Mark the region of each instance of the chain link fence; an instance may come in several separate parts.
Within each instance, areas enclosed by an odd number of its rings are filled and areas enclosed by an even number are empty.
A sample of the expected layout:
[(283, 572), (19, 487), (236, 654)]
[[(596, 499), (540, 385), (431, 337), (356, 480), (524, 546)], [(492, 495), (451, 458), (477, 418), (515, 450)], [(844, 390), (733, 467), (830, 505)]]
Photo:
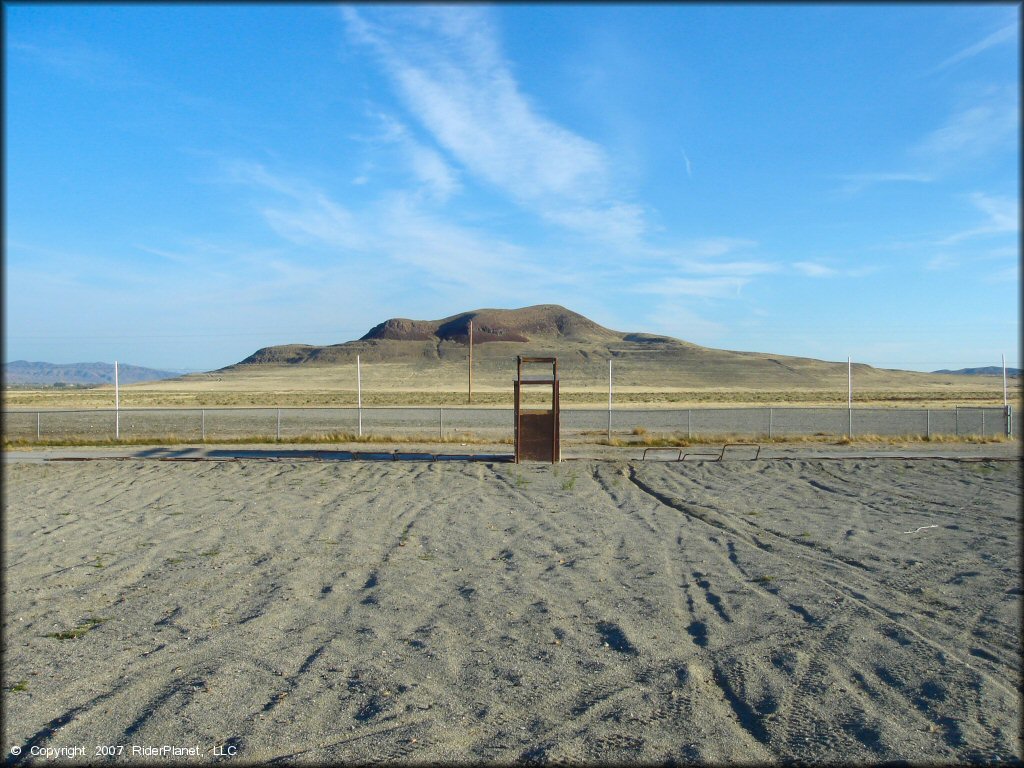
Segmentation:
[[(4, 438), (9, 441), (57, 441), (127, 439), (178, 440), (182, 441), (322, 439), (356, 437), (434, 441), (512, 441), (514, 412), (510, 408), (436, 407), (263, 408), (34, 410), (4, 410)], [(815, 436), (1020, 436), (1010, 407), (959, 407), (942, 409), (798, 407), (688, 408), (684, 409), (561, 409), (561, 433), (563, 442), (587, 443), (636, 435), (695, 438), (710, 437), (777, 438)]]

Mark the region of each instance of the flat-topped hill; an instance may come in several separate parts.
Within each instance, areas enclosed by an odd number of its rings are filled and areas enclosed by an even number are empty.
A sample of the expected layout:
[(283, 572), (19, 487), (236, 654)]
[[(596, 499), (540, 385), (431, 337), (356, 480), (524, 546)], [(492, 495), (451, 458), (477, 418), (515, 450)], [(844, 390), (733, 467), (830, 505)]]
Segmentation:
[[(364, 376), (376, 377), (374, 385), (410, 389), (456, 389), (465, 385), (467, 368), (470, 320), (473, 324), (474, 384), (479, 387), (507, 388), (514, 376), (516, 355), (557, 356), (563, 387), (598, 387), (607, 383), (609, 359), (613, 361), (617, 386), (666, 388), (846, 389), (847, 363), (766, 353), (713, 349), (663, 335), (612, 330), (562, 306), (547, 304), (515, 309), (482, 309), (467, 311), (436, 320), (389, 319), (373, 327), (361, 339), (323, 346), (293, 344), (264, 347), (240, 362), (216, 372), (228, 381), (241, 377), (272, 374), (281, 381), (294, 375), (295, 381), (335, 375), (330, 370), (355, 365), (357, 354), (363, 364)], [(864, 364), (854, 364), (853, 373), (857, 388), (926, 388), (963, 385), (963, 377), (874, 368)]]

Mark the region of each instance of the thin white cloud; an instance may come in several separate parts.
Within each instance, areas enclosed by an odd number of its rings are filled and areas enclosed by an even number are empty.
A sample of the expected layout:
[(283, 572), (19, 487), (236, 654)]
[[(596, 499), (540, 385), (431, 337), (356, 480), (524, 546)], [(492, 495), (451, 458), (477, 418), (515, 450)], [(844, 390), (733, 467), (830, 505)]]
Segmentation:
[[(307, 258), (317, 258), (329, 265), (340, 261), (351, 265), (361, 259), (360, 272), (391, 276), (398, 271), (405, 276), (402, 284), (427, 288), (455, 296), (480, 295), (522, 298), (522, 286), (543, 282), (554, 290), (578, 288), (579, 272), (548, 253), (534, 253), (486, 233), (444, 221), (422, 209), (422, 198), (415, 194), (397, 193), (383, 196), (356, 210), (342, 206), (321, 190), (303, 180), (276, 175), (258, 163), (226, 163), (228, 181), (247, 186), (259, 195), (272, 194), (273, 201), (253, 204), (268, 226), (287, 242), (303, 246)], [(415, 293), (416, 288), (402, 288), (404, 292)]]
[(1016, 285), (1020, 285), (1020, 266), (1018, 262), (998, 270), (984, 273), (983, 277), (983, 281), (988, 283)]
[(773, 273), (779, 271), (779, 265), (770, 262), (751, 260), (746, 261), (718, 262), (713, 263), (688, 261), (683, 263), (684, 268), (691, 272), (698, 274), (707, 274), (741, 276), (750, 276)]
[(809, 277), (833, 277), (840, 274), (838, 270), (828, 266), (813, 262), (802, 261), (793, 263), (792, 266), (798, 271)]
[(835, 278), (839, 277), (854, 278), (864, 277), (879, 272), (879, 267), (872, 265), (868, 265), (852, 268), (839, 268), (812, 261), (801, 261), (790, 264), (794, 269), (807, 277), (816, 278)]
[(849, 195), (856, 194), (873, 185), (897, 183), (934, 183), (956, 167), (981, 160), (1002, 151), (1012, 151), (1017, 147), (1020, 127), (1019, 114), (1019, 98), (1015, 88), (988, 88), (971, 102), (962, 106), (950, 115), (943, 124), (928, 133), (907, 150), (909, 170), (870, 172), (843, 174), (833, 177), (844, 182), (837, 192)]
[(979, 226), (955, 233), (939, 241), (939, 245), (947, 245), (981, 236), (1002, 235), (1014, 235), (1019, 232), (1020, 224), (1020, 207), (1019, 202), (1009, 198), (998, 196), (991, 196), (976, 191), (969, 196), (970, 202), (987, 217), (987, 221)]
[(407, 108), (447, 154), (477, 178), (510, 196), (516, 203), (554, 223), (589, 236), (620, 241), (624, 237), (636, 237), (644, 231), (642, 210), (612, 196), (609, 160), (602, 147), (543, 116), (521, 90), (500, 48), (488, 9), (475, 6), (419, 6), (412, 10), (405, 8), (343, 8), (342, 13), (352, 37), (376, 51)]
[(585, 235), (592, 234), (599, 239), (616, 243), (630, 244), (635, 242), (644, 234), (645, 226), (643, 210), (640, 206), (622, 203), (616, 203), (604, 207), (598, 206), (561, 206), (540, 212), (543, 219)]
[(839, 191), (846, 194), (855, 194), (870, 186), (885, 183), (928, 183), (934, 181), (932, 174), (907, 172), (877, 172), (873, 173), (841, 174), (835, 177), (846, 182)]
[(726, 334), (729, 329), (721, 323), (702, 317), (684, 302), (667, 299), (655, 303), (644, 319), (644, 328), (649, 331), (659, 333), (691, 342), (709, 345)]
[(1019, 136), (1019, 99), (1015, 88), (990, 89), (979, 101), (957, 111), (941, 126), (930, 133), (911, 150), (911, 154), (930, 164), (950, 165), (976, 159), (998, 150), (1015, 147)]
[(417, 143), (410, 143), (408, 148), (412, 168), (416, 176), (425, 186), (431, 196), (442, 202), (450, 198), (459, 191), (461, 186), (453, 170), (436, 151)]
[(945, 60), (935, 67), (931, 72), (937, 72), (964, 61), (1000, 44), (1014, 41), (1017, 37), (1019, 28), (1018, 23), (1014, 22), (1003, 27), (977, 42), (963, 49)]
[(396, 144), (404, 156), (405, 161), (427, 196), (438, 202), (445, 202), (461, 190), (461, 185), (454, 170), (439, 152), (417, 140), (403, 123), (390, 115), (378, 112), (373, 115), (381, 124), (381, 130), (378, 136), (370, 140), (383, 144)]
[(926, 262), (925, 267), (928, 271), (946, 271), (957, 267), (961, 264), (958, 259), (949, 254), (943, 253), (932, 257)]
[(11, 56), (16, 56), (32, 61), (76, 79), (93, 84), (135, 85), (139, 82), (128, 73), (128, 69), (109, 52), (87, 45), (79, 40), (66, 38), (52, 44), (43, 44), (18, 40), (12, 41), (7, 46)]
[(722, 260), (723, 256), (735, 256), (737, 251), (749, 251), (757, 246), (756, 241), (731, 237), (711, 237), (690, 242), (668, 251), (655, 252), (654, 256), (669, 265), (673, 271), (680, 271), (695, 275), (736, 276), (746, 277), (777, 272), (780, 266), (772, 262), (754, 258), (744, 258), (736, 260)]
[(700, 298), (733, 298), (739, 296), (741, 289), (751, 281), (747, 277), (720, 276), (711, 278), (697, 279), (673, 277), (668, 277), (655, 282), (645, 283), (637, 285), (634, 290), (642, 293), (673, 296), (684, 296)]
[(728, 254), (738, 250), (753, 248), (757, 245), (756, 241), (740, 238), (720, 236), (701, 239), (690, 243), (683, 248), (687, 257), (694, 258), (712, 258)]

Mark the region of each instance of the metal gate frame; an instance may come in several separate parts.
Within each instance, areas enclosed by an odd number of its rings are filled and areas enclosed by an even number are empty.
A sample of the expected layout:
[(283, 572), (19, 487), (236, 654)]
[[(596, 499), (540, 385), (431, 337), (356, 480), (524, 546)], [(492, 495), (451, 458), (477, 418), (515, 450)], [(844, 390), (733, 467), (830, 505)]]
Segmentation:
[[(536, 445), (538, 436), (542, 438), (542, 442), (551, 441), (550, 459), (552, 464), (560, 462), (560, 432), (559, 383), (556, 357), (529, 357), (519, 355), (517, 359), (517, 376), (514, 382), (514, 430), (515, 462), (520, 463), (524, 460), (544, 461), (548, 458), (546, 449), (543, 453), (531, 453), (529, 444)], [(521, 406), (522, 386), (551, 386), (552, 405), (550, 410), (523, 410)], [(523, 364), (548, 364), (552, 365), (550, 377), (524, 378), (522, 372)], [(530, 417), (550, 417), (538, 419), (534, 418), (527, 419), (524, 432), (523, 415)], [(538, 433), (542, 427), (550, 433), (550, 438), (542, 432)]]

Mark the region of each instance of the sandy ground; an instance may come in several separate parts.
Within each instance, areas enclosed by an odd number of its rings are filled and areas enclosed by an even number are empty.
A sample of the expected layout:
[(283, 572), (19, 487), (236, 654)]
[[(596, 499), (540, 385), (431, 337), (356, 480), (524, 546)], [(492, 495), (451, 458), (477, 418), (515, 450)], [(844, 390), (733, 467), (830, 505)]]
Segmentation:
[(95, 762), (97, 747), (124, 748), (116, 761), (139, 761), (132, 748), (174, 746), (199, 752), (184, 762), (612, 762), (1020, 762), (1021, 466), (1015, 450), (996, 460), (780, 457), (755, 461), (673, 462), (579, 459), (556, 466), (486, 462), (313, 461), (309, 460), (164, 462), (128, 457), (118, 461), (44, 462), (36, 451), (4, 464), (4, 750), (8, 764), (70, 764), (69, 748), (84, 747), (82, 762)]

